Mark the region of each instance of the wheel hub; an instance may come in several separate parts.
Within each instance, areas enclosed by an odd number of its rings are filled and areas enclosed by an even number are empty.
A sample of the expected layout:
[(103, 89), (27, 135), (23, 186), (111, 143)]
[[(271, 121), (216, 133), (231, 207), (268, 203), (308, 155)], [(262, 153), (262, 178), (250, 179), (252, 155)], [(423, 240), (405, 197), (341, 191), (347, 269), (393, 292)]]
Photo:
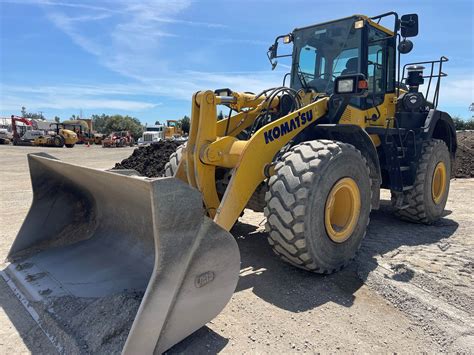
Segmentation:
[(361, 201), (360, 192), (356, 182), (352, 178), (346, 177), (339, 180), (332, 188), (326, 200), (325, 213), (325, 225), (327, 233), (330, 239), (337, 243), (341, 243), (350, 238), (357, 224), (360, 213)]
[(444, 162), (439, 162), (436, 166), (433, 173), (432, 186), (432, 198), (435, 204), (441, 203), (446, 191), (447, 172)]

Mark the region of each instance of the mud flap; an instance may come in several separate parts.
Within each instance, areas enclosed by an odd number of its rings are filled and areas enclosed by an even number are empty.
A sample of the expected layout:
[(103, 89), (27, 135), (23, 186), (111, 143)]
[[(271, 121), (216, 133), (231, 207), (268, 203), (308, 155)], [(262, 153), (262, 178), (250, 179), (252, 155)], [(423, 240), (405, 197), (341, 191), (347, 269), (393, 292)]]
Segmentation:
[[(40, 316), (45, 313), (49, 320), (40, 324), (55, 339), (63, 339), (55, 333), (61, 326), (50, 326), (51, 319), (62, 318), (42, 310), (54, 308), (57, 314), (61, 302), (87, 305), (85, 313), (98, 318), (81, 322), (90, 325), (93, 332), (93, 322), (106, 322), (107, 334), (116, 334), (113, 329), (117, 323), (109, 314), (105, 315), (93, 309), (95, 304), (101, 304), (118, 295), (138, 295), (139, 310), (116, 309), (108, 313), (121, 315), (132, 312), (133, 324), (127, 330), (122, 351), (128, 354), (147, 354), (163, 352), (204, 325), (216, 316), (230, 300), (238, 281), (240, 257), (238, 248), (233, 236), (204, 215), (201, 193), (176, 178), (160, 178), (152, 179), (81, 167), (60, 161), (46, 154), (30, 154), (28, 158), (33, 189), (33, 203), (7, 257), (10, 263), (4, 271), (5, 277), (15, 293), (24, 295), (29, 307), (34, 307)], [(57, 344), (66, 353), (77, 351), (82, 344)], [(91, 352), (102, 351), (99, 340), (92, 344), (84, 344)], [(64, 315), (69, 328), (64, 333), (71, 333), (72, 324)], [(120, 307), (126, 307), (127, 302), (122, 302)]]

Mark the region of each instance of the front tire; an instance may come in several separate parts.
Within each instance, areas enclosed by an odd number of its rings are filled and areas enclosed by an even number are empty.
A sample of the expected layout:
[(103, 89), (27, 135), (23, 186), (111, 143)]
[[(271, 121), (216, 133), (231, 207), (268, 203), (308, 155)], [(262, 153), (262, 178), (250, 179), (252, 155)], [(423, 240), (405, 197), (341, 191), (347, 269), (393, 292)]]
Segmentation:
[[(430, 224), (441, 218), (448, 198), (451, 172), (451, 162), (449, 150), (444, 141), (435, 139), (432, 139), (423, 143), (422, 152), (417, 168), (417, 173), (413, 187), (411, 190), (404, 192), (404, 200), (409, 206), (404, 209), (396, 209), (396, 215), (405, 220), (412, 222)], [(392, 204), (395, 205), (396, 197), (392, 193)]]
[(178, 146), (175, 152), (171, 154), (168, 162), (166, 163), (165, 168), (164, 176), (167, 177), (173, 177), (178, 169), (179, 162), (181, 161), (183, 154), (183, 149), (185, 148), (186, 144), (181, 144), (183, 145)]
[(53, 140), (54, 146), (60, 148), (62, 148), (64, 145), (64, 139), (60, 136), (55, 136)]
[(304, 269), (318, 273), (328, 274), (341, 269), (354, 257), (365, 235), (371, 209), (371, 184), (369, 168), (366, 161), (361, 154), (354, 146), (336, 141), (316, 140), (302, 143), (294, 147), (282, 156), (282, 160), (275, 167), (275, 174), (269, 180), (269, 190), (266, 195), (266, 203), (265, 214), (267, 218), (266, 229), (269, 234), (268, 240), (275, 253), (285, 261)]

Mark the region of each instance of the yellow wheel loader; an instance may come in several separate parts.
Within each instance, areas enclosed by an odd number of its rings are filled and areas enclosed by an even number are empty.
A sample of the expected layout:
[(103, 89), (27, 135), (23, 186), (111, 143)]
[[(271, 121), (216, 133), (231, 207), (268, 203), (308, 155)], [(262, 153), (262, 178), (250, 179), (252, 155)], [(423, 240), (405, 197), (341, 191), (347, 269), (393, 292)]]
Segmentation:
[(166, 121), (165, 134), (165, 139), (167, 139), (180, 138), (183, 134), (183, 133), (182, 129), (178, 123), (180, 123), (176, 120), (168, 120)]
[[(289, 85), (268, 89), (256, 94), (225, 89), (199, 91), (192, 98), (192, 114), (189, 140), (172, 155), (164, 178), (144, 178), (129, 170), (101, 171), (65, 163), (45, 154), (29, 154), (29, 161), (34, 195), (33, 204), (8, 255), (10, 264), (3, 272), (4, 278), (29, 307), (44, 308), (42, 328), (54, 334), (50, 309), (59, 310), (58, 301), (73, 302), (76, 317), (93, 314), (100, 305), (113, 305), (118, 296), (135, 292), (139, 304), (135, 310), (124, 300), (113, 313), (120, 319), (123, 314), (132, 313), (133, 324), (125, 329), (123, 354), (147, 354), (163, 352), (205, 324), (218, 314), (230, 299), (238, 281), (240, 262), (238, 246), (229, 231), (247, 206), (265, 213), (269, 244), (281, 259), (307, 271), (327, 274), (341, 269), (353, 258), (365, 234), (371, 210), (379, 208), (380, 188), (391, 189), (394, 209), (403, 218), (414, 222), (431, 223), (441, 217), (446, 203), (456, 144), (454, 125), (449, 115), (437, 109), (444, 57), (433, 61), (400, 65), (400, 54), (408, 53), (413, 45), (408, 39), (418, 34), (418, 17), (414, 14), (400, 16), (392, 12), (369, 18), (359, 15), (294, 30), (277, 38), (267, 54), (274, 68), (278, 57), (292, 57)], [(217, 105), (226, 105), (231, 111), (227, 119), (217, 120)], [(280, 41), (293, 48), (291, 54), (279, 54)], [(119, 334), (118, 326), (114, 322), (105, 325), (111, 334)], [(380, 22), (393, 20), (393, 28), (383, 27)], [(65, 352), (77, 350), (61, 343)], [(59, 321), (73, 327), (64, 316)]]

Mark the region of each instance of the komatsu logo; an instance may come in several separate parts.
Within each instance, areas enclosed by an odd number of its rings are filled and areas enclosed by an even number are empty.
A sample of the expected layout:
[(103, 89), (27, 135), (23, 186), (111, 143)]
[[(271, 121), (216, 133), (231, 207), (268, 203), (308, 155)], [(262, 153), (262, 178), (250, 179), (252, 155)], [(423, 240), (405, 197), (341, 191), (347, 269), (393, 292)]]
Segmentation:
[(280, 125), (268, 130), (264, 134), (265, 144), (267, 144), (293, 131), (293, 130), (305, 125), (312, 121), (313, 117), (311, 109), (307, 111), (302, 113), (298, 113), (298, 115), (290, 120), (281, 124)]

